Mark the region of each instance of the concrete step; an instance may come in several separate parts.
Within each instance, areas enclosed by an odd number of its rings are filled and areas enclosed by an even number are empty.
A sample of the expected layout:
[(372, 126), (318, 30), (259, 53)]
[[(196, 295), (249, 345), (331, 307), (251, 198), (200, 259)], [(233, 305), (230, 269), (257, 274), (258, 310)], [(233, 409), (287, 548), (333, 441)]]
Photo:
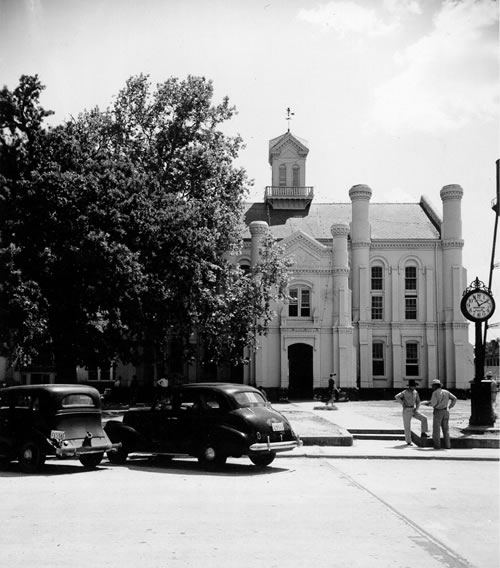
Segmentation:
[(400, 429), (348, 429), (349, 433), (353, 436), (354, 439), (363, 440), (397, 440), (395, 441), (404, 440), (404, 431)]

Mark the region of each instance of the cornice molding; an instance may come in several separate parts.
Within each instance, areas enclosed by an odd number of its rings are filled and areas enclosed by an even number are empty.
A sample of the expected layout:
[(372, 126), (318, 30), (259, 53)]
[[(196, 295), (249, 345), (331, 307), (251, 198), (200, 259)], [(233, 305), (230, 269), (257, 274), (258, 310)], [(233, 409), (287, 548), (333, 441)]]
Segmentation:
[(292, 275), (314, 274), (319, 275), (332, 275), (332, 269), (327, 267), (328, 268), (306, 268), (308, 267), (302, 268), (296, 268), (292, 267), (287, 271)]
[(450, 240), (442, 241), (442, 248), (444, 249), (457, 248), (463, 248), (464, 246), (464, 241), (460, 239), (455, 239), (457, 240)]
[(351, 201), (369, 201), (372, 195), (372, 189), (367, 185), (363, 184), (359, 184), (352, 187), (349, 191), (349, 196), (351, 199)]
[(467, 322), (462, 322), (464, 323), (458, 322), (446, 322), (441, 324), (441, 328), (442, 327), (446, 330), (464, 329), (468, 329), (468, 328), (470, 324)]
[(346, 335), (353, 335), (353, 327), (351, 326), (333, 326), (332, 329), (333, 333), (341, 334)]
[(350, 230), (349, 225), (343, 223), (341, 224), (335, 224), (331, 226), (331, 233), (333, 237), (334, 238), (343, 237), (347, 237), (347, 234), (348, 236)]
[(296, 327), (279, 326), (282, 333), (282, 337), (286, 338), (289, 335), (301, 335), (305, 333), (312, 334), (319, 333), (321, 328), (319, 327), (309, 327), (311, 328), (294, 326)]
[(368, 248), (370, 248), (372, 243), (369, 241), (351, 241), (351, 249)]
[(400, 249), (434, 249), (436, 245), (441, 246), (441, 241), (437, 240), (435, 241), (413, 241), (409, 242), (407, 241), (403, 242), (397, 241), (380, 241), (371, 243), (371, 249)]
[(461, 186), (457, 184), (451, 184), (443, 187), (440, 192), (440, 196), (443, 202), (451, 200), (461, 200), (463, 196), (463, 190)]
[(253, 221), (249, 226), (250, 234), (251, 232), (252, 237), (255, 235), (261, 235), (265, 234), (269, 231), (269, 227), (267, 223), (264, 221)]

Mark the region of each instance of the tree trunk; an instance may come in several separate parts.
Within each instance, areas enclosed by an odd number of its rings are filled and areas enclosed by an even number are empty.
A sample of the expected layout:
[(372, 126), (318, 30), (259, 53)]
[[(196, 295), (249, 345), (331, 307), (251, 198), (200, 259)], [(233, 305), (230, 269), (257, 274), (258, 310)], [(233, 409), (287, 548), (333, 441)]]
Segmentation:
[(54, 341), (54, 351), (56, 375), (55, 380), (56, 383), (77, 383), (77, 359), (71, 346), (65, 340)]

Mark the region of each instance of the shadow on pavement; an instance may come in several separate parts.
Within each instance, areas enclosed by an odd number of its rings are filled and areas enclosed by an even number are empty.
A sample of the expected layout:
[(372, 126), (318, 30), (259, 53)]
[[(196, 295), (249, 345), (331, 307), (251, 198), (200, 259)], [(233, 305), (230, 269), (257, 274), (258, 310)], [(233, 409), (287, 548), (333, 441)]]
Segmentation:
[(137, 457), (131, 456), (123, 465), (109, 464), (107, 461), (102, 464), (111, 468), (126, 468), (130, 470), (154, 472), (164, 474), (178, 474), (181, 472), (189, 475), (198, 476), (260, 476), (286, 472), (290, 469), (272, 465), (265, 467), (257, 467), (250, 463), (241, 463), (229, 462), (221, 466), (212, 466), (208, 468), (202, 465), (194, 458), (170, 459), (159, 456), (145, 457), (143, 456)]

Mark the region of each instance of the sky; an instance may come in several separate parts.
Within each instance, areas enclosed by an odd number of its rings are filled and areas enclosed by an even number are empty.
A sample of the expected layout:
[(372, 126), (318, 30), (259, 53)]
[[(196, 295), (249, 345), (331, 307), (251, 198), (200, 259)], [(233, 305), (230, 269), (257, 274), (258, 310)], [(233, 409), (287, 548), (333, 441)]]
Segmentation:
[[(362, 182), (372, 187), (372, 202), (417, 202), (425, 194), (441, 216), (440, 189), (449, 183), (463, 186), (463, 258), (468, 285), (477, 277), (488, 285), (495, 217), (490, 204), (496, 196), (496, 162), (499, 158), (499, 5), (492, 0), (0, 0), (0, 85), (15, 88), (21, 74), (38, 74), (46, 88), (41, 99), (44, 107), (56, 111), (51, 121), (56, 124), (95, 106), (106, 109), (130, 76), (145, 72), (155, 85), (171, 77), (202, 76), (213, 81), (215, 104), (227, 96), (239, 113), (224, 127), (227, 134), (240, 134), (246, 145), (236, 164), (244, 167), (253, 181), (248, 200), (262, 200), (265, 186), (272, 184), (267, 142), (288, 130), (308, 142), (306, 185), (314, 186), (315, 202), (349, 202), (348, 189)], [(499, 306), (490, 323), (500, 322), (500, 268), (494, 272), (492, 289)], [(489, 338), (500, 336), (500, 328), (490, 330)], [(288, 124), (286, 108), (294, 113)], [(500, 250), (494, 260), (500, 262)]]

